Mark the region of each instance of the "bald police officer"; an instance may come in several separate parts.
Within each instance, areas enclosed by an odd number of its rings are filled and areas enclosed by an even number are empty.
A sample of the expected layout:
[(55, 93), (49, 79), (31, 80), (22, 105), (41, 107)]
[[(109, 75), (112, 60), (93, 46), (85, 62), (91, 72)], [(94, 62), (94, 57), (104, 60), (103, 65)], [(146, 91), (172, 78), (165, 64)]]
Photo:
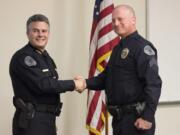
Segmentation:
[[(161, 86), (162, 82), (158, 72), (157, 55), (157, 51), (150, 41), (148, 41), (138, 34), (136, 27), (136, 19), (135, 14), (133, 8), (128, 5), (121, 5), (116, 7), (113, 11), (112, 16), (112, 22), (114, 30), (121, 38), (120, 43), (114, 48), (111, 56), (107, 66), (103, 72), (97, 76), (86, 80), (86, 84), (88, 89), (96, 90), (100, 90), (104, 89), (107, 97), (107, 105), (108, 111), (112, 114), (113, 118), (112, 124), (113, 130), (113, 135), (154, 135), (155, 127), (155, 121), (154, 117), (156, 109), (159, 99), (161, 91)], [(82, 79), (80, 76), (75, 79)]]

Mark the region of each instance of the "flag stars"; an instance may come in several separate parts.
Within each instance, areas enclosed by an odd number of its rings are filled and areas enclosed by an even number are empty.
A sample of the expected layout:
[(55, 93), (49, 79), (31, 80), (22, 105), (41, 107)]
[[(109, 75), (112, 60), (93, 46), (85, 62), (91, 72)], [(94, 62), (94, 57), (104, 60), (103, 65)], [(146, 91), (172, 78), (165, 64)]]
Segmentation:
[(99, 15), (99, 12), (96, 12), (96, 15)]

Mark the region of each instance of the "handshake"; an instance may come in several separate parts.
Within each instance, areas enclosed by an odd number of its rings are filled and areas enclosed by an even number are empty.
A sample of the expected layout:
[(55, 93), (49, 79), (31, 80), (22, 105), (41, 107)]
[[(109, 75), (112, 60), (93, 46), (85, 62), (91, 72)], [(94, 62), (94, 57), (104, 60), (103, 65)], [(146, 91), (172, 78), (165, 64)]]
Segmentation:
[(75, 86), (75, 90), (80, 93), (81, 93), (86, 89), (87, 85), (86, 84), (86, 80), (81, 76), (76, 76), (74, 79)]

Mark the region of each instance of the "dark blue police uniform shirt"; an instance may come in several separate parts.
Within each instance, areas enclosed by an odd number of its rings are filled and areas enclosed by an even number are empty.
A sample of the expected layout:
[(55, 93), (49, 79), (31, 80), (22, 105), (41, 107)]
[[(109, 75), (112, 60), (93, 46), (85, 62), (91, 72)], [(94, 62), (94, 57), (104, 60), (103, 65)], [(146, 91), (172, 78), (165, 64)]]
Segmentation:
[(16, 52), (13, 56), (10, 63), (10, 74), (12, 82), (14, 93), (16, 98), (22, 98), (24, 101), (29, 102), (43, 104), (58, 104), (59, 101), (60, 103), (60, 94), (58, 93), (61, 93), (74, 90), (75, 86), (73, 80), (58, 80), (58, 75), (56, 70), (56, 66), (54, 62), (47, 52), (48, 51), (41, 52), (35, 48), (29, 43), (21, 49)]
[(89, 89), (98, 90), (105, 89), (106, 94), (107, 98), (107, 103), (113, 105), (124, 105), (133, 103), (141, 101), (146, 101), (146, 106), (144, 112), (142, 115), (143, 118), (150, 121), (153, 121), (156, 108), (160, 97), (162, 81), (158, 73), (157, 55), (157, 51), (153, 45), (148, 41), (141, 36), (136, 31), (123, 39), (121, 39), (120, 43), (114, 48), (107, 66), (105, 70), (100, 74), (96, 77), (87, 80), (87, 86)]

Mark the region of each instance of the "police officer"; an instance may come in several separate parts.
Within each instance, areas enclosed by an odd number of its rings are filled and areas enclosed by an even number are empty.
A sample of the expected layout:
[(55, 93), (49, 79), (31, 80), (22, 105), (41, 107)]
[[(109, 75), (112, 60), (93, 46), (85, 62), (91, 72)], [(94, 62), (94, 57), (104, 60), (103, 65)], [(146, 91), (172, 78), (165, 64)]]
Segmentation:
[[(113, 10), (112, 17), (112, 22), (114, 30), (121, 38), (120, 43), (114, 48), (111, 56), (107, 66), (103, 72), (97, 76), (86, 80), (87, 89), (98, 90), (106, 89), (105, 90), (107, 98), (107, 105), (108, 111), (112, 114), (113, 118), (112, 124), (113, 130), (113, 135), (154, 135), (155, 129), (155, 121), (154, 117), (156, 109), (160, 95), (162, 82), (158, 74), (157, 52), (154, 46), (148, 41), (138, 34), (136, 27), (136, 20), (134, 10), (128, 5), (119, 5)], [(78, 77), (75, 79), (83, 79)]]
[(13, 120), (13, 135), (56, 135), (56, 129), (55, 122), (56, 118), (60, 113), (62, 104), (60, 100), (60, 94), (58, 93), (63, 93), (67, 91), (73, 91), (78, 83), (72, 80), (58, 80), (58, 75), (56, 70), (56, 66), (53, 60), (45, 49), (49, 37), (50, 27), (49, 21), (47, 17), (41, 14), (35, 14), (28, 19), (27, 24), (27, 36), (29, 40), (28, 44), (21, 49), (16, 52), (13, 56), (10, 63), (10, 74), (12, 82), (14, 93), (14, 103), (16, 110)]

